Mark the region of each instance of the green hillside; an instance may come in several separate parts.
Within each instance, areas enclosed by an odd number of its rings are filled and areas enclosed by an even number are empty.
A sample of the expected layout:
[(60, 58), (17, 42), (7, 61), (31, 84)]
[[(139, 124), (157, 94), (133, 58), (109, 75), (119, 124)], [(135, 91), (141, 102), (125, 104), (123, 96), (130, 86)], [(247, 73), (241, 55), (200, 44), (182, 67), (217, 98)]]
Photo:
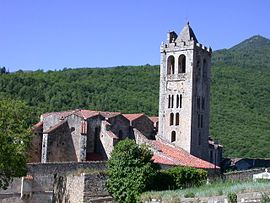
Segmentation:
[[(225, 156), (236, 157), (266, 157), (270, 158), (269, 148), (270, 142), (270, 71), (270, 40), (259, 36), (255, 36), (227, 50), (214, 51), (213, 56), (211, 98), (211, 127), (210, 131), (212, 136), (220, 141), (224, 146), (225, 152)], [(120, 111), (124, 113), (132, 113), (143, 112), (149, 115), (158, 115), (159, 79), (159, 66), (152, 66), (146, 65), (144, 66), (129, 67), (125, 66), (105, 69), (100, 69), (96, 68), (66, 69), (59, 71), (36, 71), (27, 73), (21, 72), (0, 75), (0, 96), (8, 96), (25, 100), (29, 105), (34, 107), (37, 115), (44, 112), (81, 108), (88, 109), (110, 111)]]

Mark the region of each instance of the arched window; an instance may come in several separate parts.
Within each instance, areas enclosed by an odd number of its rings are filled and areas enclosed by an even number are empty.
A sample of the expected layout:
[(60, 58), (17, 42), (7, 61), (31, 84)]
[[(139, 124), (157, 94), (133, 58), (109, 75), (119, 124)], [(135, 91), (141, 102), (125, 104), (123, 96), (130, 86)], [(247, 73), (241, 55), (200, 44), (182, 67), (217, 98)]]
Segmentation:
[(168, 108), (170, 108), (171, 104), (171, 97), (172, 96), (168, 95)]
[(176, 133), (177, 132), (173, 131), (171, 133), (171, 142), (175, 142), (176, 140)]
[(169, 75), (170, 74), (174, 74), (175, 66), (175, 62), (174, 55), (173, 57), (172, 55), (168, 57), (167, 62), (167, 74)]
[(172, 112), (170, 115), (170, 125), (173, 125), (174, 121), (174, 114)]
[(175, 118), (176, 122), (175, 120), (175, 125), (179, 125), (179, 113), (176, 113), (176, 120)]
[(175, 107), (174, 106), (174, 95), (172, 95), (171, 98), (171, 108)]
[(177, 108), (179, 108), (179, 104), (180, 100), (179, 95), (177, 94), (176, 107)]
[(186, 59), (185, 54), (184, 56), (183, 54), (179, 56), (178, 61), (178, 73), (185, 73), (186, 71)]
[(207, 76), (207, 62), (205, 58), (203, 61), (203, 78), (206, 78)]

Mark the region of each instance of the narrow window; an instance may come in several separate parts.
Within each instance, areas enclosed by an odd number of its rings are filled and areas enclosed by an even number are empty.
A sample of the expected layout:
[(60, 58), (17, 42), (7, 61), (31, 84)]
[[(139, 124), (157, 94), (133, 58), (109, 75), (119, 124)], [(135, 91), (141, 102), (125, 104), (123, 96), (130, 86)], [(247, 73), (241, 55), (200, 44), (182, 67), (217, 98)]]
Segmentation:
[(168, 108), (170, 108), (171, 102), (171, 97), (172, 96), (168, 95)]
[(186, 71), (186, 59), (185, 54), (184, 56), (183, 54), (179, 56), (178, 61), (178, 73), (185, 73)]
[(207, 76), (207, 63), (205, 58), (203, 61), (203, 78), (205, 79)]
[(203, 127), (203, 115), (201, 115), (201, 125), (200, 123), (202, 129)]
[(180, 108), (182, 108), (182, 93), (180, 96)]
[(200, 97), (197, 97), (197, 108), (199, 111), (200, 107)]
[(173, 125), (174, 121), (174, 114), (172, 112), (170, 115), (170, 125)]
[(167, 73), (168, 75), (173, 74), (174, 74), (175, 65), (175, 61), (174, 56), (169, 56), (167, 62)]
[(205, 107), (205, 99), (206, 98), (202, 97), (202, 108), (204, 111)]
[(179, 108), (179, 101), (180, 99), (178, 94), (177, 94), (176, 107), (177, 108)]
[(175, 125), (179, 125), (179, 113), (176, 113), (176, 120)]
[(198, 137), (198, 145), (201, 145), (201, 132), (199, 132)]
[(174, 106), (174, 95), (172, 95), (171, 98), (171, 108), (175, 107)]
[(172, 131), (171, 136), (171, 142), (175, 142), (176, 140), (176, 132), (174, 131)]
[(201, 71), (200, 60), (197, 60), (197, 65), (196, 63), (197, 68), (197, 72), (199, 76), (201, 73)]
[(200, 114), (196, 115), (198, 116), (197, 121), (198, 119), (198, 128), (200, 128)]

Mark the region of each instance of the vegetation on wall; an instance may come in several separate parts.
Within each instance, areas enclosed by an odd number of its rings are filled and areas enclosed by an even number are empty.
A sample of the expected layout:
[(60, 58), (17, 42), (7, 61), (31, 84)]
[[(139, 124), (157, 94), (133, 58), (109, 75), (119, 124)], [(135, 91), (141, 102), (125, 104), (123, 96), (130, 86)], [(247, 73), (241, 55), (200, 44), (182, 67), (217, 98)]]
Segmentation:
[[(211, 121), (210, 128), (211, 136), (220, 141), (224, 146), (225, 152), (225, 156), (236, 157), (269, 157), (269, 152), (268, 147), (270, 144), (270, 107), (270, 40), (259, 36), (255, 36), (229, 49), (223, 50), (213, 52), (212, 78), (211, 93)], [(149, 115), (158, 115), (159, 89), (159, 66), (154, 66), (146, 65), (133, 67), (129, 66), (121, 66), (113, 68), (96, 68), (66, 69), (59, 71), (52, 71), (44, 72), (41, 70), (25, 73), (21, 71), (14, 73), (0, 75), (0, 96), (8, 96), (23, 100), (29, 105), (35, 108), (37, 115), (46, 112), (81, 108), (93, 110), (114, 111), (120, 111), (124, 113), (139, 113), (143, 112)]]
[(126, 139), (118, 143), (114, 149), (108, 162), (108, 176), (107, 187), (110, 192), (117, 202), (122, 203), (129, 203), (140, 202), (140, 194), (145, 191), (150, 187), (151, 183), (157, 172), (157, 166), (153, 163), (152, 158), (152, 154), (150, 150), (145, 146), (141, 146), (136, 144), (134, 140), (130, 140)]

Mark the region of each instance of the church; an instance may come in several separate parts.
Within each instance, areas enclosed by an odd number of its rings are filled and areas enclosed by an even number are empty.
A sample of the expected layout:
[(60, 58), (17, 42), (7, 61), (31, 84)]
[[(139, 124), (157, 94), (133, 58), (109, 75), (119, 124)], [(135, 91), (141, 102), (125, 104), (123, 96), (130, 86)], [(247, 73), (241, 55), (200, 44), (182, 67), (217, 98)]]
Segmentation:
[(160, 49), (161, 58), (160, 69), (159, 113), (158, 117), (149, 117), (143, 113), (133, 114), (126, 114), (119, 112), (106, 112), (90, 110), (78, 109), (67, 111), (46, 113), (40, 116), (40, 122), (34, 125), (33, 130), (34, 134), (30, 151), (30, 155), (29, 162), (39, 162), (43, 163), (52, 162), (75, 162), (98, 161), (109, 159), (114, 146), (121, 140), (128, 138), (133, 139), (139, 144), (147, 144), (153, 153), (153, 161), (164, 167), (178, 166), (188, 166), (197, 168), (214, 169), (218, 166), (222, 158), (222, 146), (212, 140), (209, 133), (210, 93), (210, 83), (211, 75), (210, 70), (212, 50), (199, 43), (188, 22), (178, 36), (174, 31), (168, 32), (166, 42), (161, 44)]

